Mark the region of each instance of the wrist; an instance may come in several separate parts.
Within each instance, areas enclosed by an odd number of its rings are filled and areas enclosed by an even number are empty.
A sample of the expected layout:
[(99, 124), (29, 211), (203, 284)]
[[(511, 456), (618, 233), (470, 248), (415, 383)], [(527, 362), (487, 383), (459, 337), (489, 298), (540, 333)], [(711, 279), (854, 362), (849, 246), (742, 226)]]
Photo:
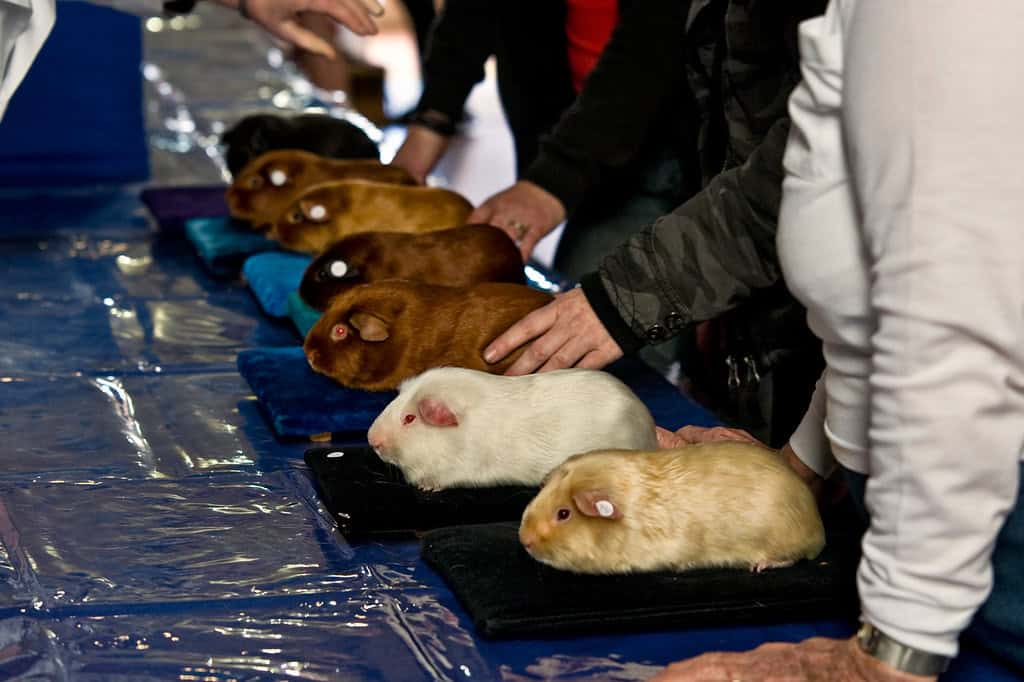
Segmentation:
[(415, 127), (428, 131), (442, 138), (448, 138), (454, 136), (457, 131), (457, 121), (446, 114), (434, 109), (418, 109), (409, 114), (410, 132)]
[(406, 138), (391, 163), (405, 170), (422, 183), (447, 148), (449, 138), (442, 136), (427, 128), (416, 124), (412, 124), (408, 126)]

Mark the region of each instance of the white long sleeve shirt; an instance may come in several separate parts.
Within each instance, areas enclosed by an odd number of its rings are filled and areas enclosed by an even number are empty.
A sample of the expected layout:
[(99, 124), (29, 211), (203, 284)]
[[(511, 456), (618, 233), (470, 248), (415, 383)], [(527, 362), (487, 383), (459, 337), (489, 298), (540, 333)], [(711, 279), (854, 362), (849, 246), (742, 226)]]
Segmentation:
[(10, 99), (24, 78), (55, 23), (55, 0), (0, 0), (0, 121), (2, 119)]
[(869, 475), (865, 502), (872, 517), (857, 578), (864, 618), (900, 642), (934, 653), (955, 656), (958, 637), (992, 589), (991, 555), (998, 532), (1016, 500), (1024, 431), (1024, 137), (1018, 131), (1024, 116), (1024, 78), (1024, 2), (993, 0), (976, 9), (956, 0), (832, 0), (825, 16), (804, 23), (800, 33), (803, 81), (790, 98), (792, 129), (784, 163), (787, 172), (777, 245), (788, 285), (807, 306), (810, 326), (822, 338), (827, 367), (810, 411), (790, 444), (814, 471), (827, 472), (832, 452), (844, 466)]

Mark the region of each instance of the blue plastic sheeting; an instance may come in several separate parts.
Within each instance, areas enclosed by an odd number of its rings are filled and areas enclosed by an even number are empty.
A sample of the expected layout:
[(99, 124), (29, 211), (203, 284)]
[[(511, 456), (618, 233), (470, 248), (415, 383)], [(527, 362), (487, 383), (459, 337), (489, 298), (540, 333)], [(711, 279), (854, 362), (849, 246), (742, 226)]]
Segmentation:
[[(276, 441), (233, 363), (240, 349), (298, 343), (289, 324), (266, 319), (242, 284), (218, 282), (203, 274), (188, 245), (155, 232), (143, 220), (134, 190), (0, 196), (0, 250), (6, 270), (0, 282), (0, 610), (0, 678), (95, 680), (540, 680), (642, 680), (667, 662), (710, 649), (746, 649), (770, 639), (797, 640), (813, 634), (845, 635), (850, 623), (818, 623), (490, 643), (477, 637), (449, 590), (420, 561), (415, 540), (349, 545), (318, 501), (302, 458), (304, 443)], [(970, 653), (948, 679), (1013, 679)]]

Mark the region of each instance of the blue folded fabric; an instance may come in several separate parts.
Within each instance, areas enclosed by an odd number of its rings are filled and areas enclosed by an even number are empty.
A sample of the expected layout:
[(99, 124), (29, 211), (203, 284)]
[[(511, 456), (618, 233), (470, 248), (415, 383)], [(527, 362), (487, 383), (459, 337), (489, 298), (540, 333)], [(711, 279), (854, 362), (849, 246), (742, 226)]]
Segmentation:
[[(396, 391), (376, 392), (346, 388), (310, 369), (301, 347), (289, 348), (266, 348), (243, 350), (238, 357), (238, 368), (268, 413), (274, 431), (281, 436), (306, 436), (324, 433), (342, 433), (363, 432), (396, 394)], [(715, 426), (721, 423), (716, 417), (684, 395), (673, 385), (636, 358), (624, 358), (606, 369), (628, 385), (649, 408), (658, 425), (674, 430), (685, 425)]]
[(248, 349), (240, 352), (237, 361), (238, 369), (264, 407), (274, 432), (283, 437), (305, 437), (322, 433), (343, 434), (359, 433), (361, 437), (385, 406), (398, 394), (394, 391), (376, 392), (345, 388), (325, 376), (315, 373), (309, 366), (301, 347)]
[(193, 245), (201, 261), (210, 273), (219, 278), (231, 279), (238, 276), (245, 260), (254, 253), (279, 249), (278, 244), (228, 217), (208, 217), (185, 220), (185, 230), (187, 238)]
[(306, 268), (312, 259), (307, 255), (274, 251), (270, 251), (251, 256), (245, 260), (242, 271), (250, 289), (265, 313), (273, 317), (285, 317), (289, 315), (289, 296), (298, 289)]
[(311, 307), (299, 296), (298, 291), (293, 290), (288, 296), (287, 300), (288, 304), (288, 313), (300, 335), (304, 339), (314, 324), (319, 320), (321, 313), (315, 309)]

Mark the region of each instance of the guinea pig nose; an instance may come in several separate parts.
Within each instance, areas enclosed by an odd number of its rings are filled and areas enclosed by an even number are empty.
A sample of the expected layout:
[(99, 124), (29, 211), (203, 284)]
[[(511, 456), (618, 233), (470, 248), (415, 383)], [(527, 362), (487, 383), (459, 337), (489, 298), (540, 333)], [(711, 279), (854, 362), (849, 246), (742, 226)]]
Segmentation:
[(528, 531), (521, 530), (519, 535), (521, 544), (528, 550), (536, 543), (537, 539), (536, 535)]

